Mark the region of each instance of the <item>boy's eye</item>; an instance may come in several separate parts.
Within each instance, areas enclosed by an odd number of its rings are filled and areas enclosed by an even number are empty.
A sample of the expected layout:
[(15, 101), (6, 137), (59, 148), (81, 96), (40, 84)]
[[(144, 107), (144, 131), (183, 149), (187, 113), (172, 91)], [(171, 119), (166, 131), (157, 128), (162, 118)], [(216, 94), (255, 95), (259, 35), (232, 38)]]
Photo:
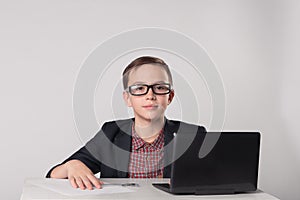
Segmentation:
[(145, 87), (143, 86), (138, 86), (133, 89), (135, 90), (144, 90)]
[(159, 85), (155, 87), (157, 90), (168, 90), (169, 88), (167, 86), (163, 85)]
[(145, 90), (145, 86), (141, 86), (135, 85), (137, 86), (133, 86), (132, 89), (134, 91), (141, 91)]

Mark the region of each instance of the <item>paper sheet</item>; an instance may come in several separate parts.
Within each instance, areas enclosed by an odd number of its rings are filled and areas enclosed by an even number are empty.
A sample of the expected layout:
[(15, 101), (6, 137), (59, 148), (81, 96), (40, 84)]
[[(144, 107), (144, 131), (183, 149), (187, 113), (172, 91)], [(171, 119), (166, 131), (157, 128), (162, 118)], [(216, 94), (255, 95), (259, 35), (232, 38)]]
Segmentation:
[(38, 180), (30, 181), (30, 184), (49, 190), (65, 195), (72, 196), (93, 195), (110, 194), (117, 193), (121, 193), (134, 192), (134, 191), (125, 187), (117, 185), (104, 185), (101, 189), (85, 190), (77, 189), (72, 187), (70, 183), (67, 179), (41, 179), (43, 180)]

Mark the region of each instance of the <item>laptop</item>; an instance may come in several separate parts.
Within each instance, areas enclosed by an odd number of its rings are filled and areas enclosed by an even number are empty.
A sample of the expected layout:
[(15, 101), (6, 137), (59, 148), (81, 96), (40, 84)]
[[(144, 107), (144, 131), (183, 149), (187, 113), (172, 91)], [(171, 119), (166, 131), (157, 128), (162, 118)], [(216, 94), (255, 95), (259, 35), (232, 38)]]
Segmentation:
[[(170, 184), (160, 183), (153, 183), (153, 186), (161, 190), (174, 194), (194, 194), (199, 195), (222, 194), (230, 194), (248, 192), (257, 190), (257, 184), (259, 160), (260, 142), (260, 132), (206, 132), (200, 133), (198, 132), (185, 152), (176, 160), (171, 165), (171, 171)], [(185, 141), (185, 135), (181, 134), (179, 138), (177, 133), (177, 135), (174, 139), (173, 157), (178, 154), (178, 149), (182, 148), (182, 145)]]

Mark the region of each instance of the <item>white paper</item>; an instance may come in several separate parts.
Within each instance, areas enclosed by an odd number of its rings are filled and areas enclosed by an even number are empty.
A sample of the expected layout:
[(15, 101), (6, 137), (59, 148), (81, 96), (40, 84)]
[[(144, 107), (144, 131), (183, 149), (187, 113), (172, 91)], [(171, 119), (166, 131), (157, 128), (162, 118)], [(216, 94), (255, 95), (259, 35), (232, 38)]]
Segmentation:
[(70, 183), (69, 180), (65, 179), (52, 179), (48, 178), (46, 179), (30, 181), (30, 184), (55, 192), (65, 195), (72, 196), (92, 195), (111, 194), (116, 193), (120, 193), (135, 192), (123, 186), (115, 185), (105, 185), (101, 188), (103, 189), (98, 189), (94, 188), (93, 190), (82, 190), (79, 188), (73, 188)]

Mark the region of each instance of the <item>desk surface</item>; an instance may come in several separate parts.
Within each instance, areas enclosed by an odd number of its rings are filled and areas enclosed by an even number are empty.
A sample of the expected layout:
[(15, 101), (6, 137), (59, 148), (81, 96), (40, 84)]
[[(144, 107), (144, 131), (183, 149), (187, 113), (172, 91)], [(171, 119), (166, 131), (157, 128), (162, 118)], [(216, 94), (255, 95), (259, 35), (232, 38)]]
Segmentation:
[(42, 188), (34, 185), (33, 183), (36, 181), (46, 181), (46, 179), (40, 178), (31, 178), (25, 180), (21, 200), (44, 199), (100, 199), (142, 199), (149, 200), (158, 199), (167, 200), (180, 199), (185, 200), (198, 199), (205, 200), (203, 199), (214, 200), (219, 199), (232, 200), (232, 199), (239, 200), (256, 200), (260, 199), (265, 200), (278, 200), (278, 198), (258, 190), (257, 192), (229, 195), (192, 195), (173, 195), (159, 190), (153, 187), (152, 184), (154, 182), (160, 182), (164, 183), (168, 182), (168, 179), (105, 179), (100, 179), (109, 183), (119, 183), (134, 182), (138, 183), (141, 187), (129, 187), (135, 192), (125, 193), (105, 194), (94, 196), (67, 196)]

